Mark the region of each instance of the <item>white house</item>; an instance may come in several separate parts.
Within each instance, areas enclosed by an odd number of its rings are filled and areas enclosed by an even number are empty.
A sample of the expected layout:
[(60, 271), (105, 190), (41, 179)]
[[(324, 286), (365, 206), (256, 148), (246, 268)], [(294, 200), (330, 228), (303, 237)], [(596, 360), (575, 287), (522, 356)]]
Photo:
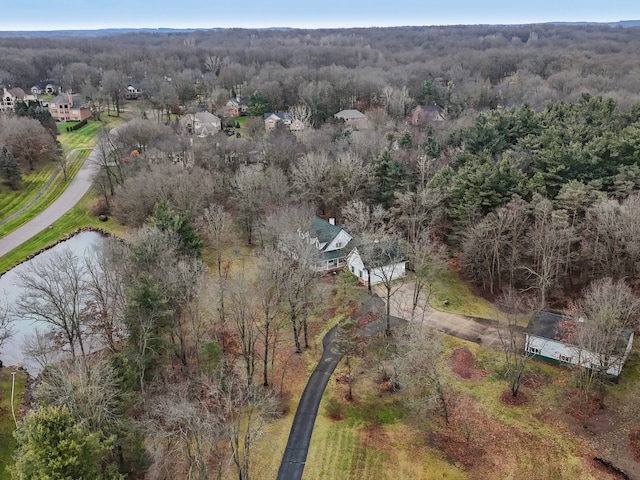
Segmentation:
[[(615, 378), (619, 376), (631, 350), (634, 336), (633, 331), (626, 329), (621, 331), (616, 339), (613, 353), (605, 358), (572, 344), (566, 327), (579, 328), (583, 320), (568, 317), (559, 312), (547, 310), (540, 310), (534, 314), (525, 330), (525, 347), (528, 352), (551, 363), (577, 365), (587, 368), (597, 367), (602, 368), (607, 368), (607, 373)], [(569, 322), (575, 322), (574, 326)]]
[(335, 219), (332, 218), (327, 221), (316, 216), (311, 222), (309, 230), (305, 231), (298, 229), (298, 233), (301, 238), (305, 238), (309, 243), (314, 245), (318, 251), (316, 258), (316, 263), (315, 270), (319, 272), (324, 272), (342, 268), (346, 265), (347, 254), (350, 252), (350, 242), (354, 238), (341, 227), (335, 225)]
[(407, 260), (401, 251), (397, 242), (391, 241), (375, 241), (366, 244), (362, 243), (354, 247), (347, 257), (347, 263), (350, 271), (357, 276), (360, 282), (366, 285), (374, 285), (379, 283), (386, 282), (405, 276)]

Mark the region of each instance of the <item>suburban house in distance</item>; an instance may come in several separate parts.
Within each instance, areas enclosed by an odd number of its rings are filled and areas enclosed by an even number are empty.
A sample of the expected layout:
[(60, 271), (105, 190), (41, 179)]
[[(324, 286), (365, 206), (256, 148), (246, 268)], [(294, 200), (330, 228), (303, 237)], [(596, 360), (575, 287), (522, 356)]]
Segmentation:
[(268, 131), (275, 129), (278, 122), (282, 122), (285, 125), (292, 131), (300, 131), (305, 129), (304, 123), (299, 120), (295, 120), (288, 112), (270, 112), (268, 113), (264, 113), (263, 117), (264, 119), (265, 130)]
[(315, 270), (319, 272), (326, 272), (337, 269), (343, 268), (346, 264), (346, 258), (350, 251), (349, 243), (354, 238), (341, 227), (335, 225), (335, 219), (331, 218), (327, 221), (318, 217), (312, 219), (308, 232), (298, 228), (298, 234), (316, 247), (318, 251), (316, 258), (316, 263)]
[(354, 246), (347, 258), (347, 263), (350, 271), (359, 278), (360, 283), (367, 285), (373, 285), (397, 279), (405, 276), (407, 260), (400, 248), (397, 242), (388, 240), (376, 241), (365, 243), (360, 243)]
[(127, 86), (125, 92), (125, 98), (129, 100), (137, 99), (141, 97), (143, 92), (139, 82), (135, 81), (130, 81)]
[(91, 116), (91, 110), (87, 104), (79, 94), (63, 93), (57, 96), (56, 98), (49, 102), (48, 108), (54, 120), (61, 122), (72, 121), (81, 121), (87, 119)]
[(0, 112), (15, 112), (15, 103), (21, 101), (25, 102), (30, 100), (35, 101), (37, 98), (33, 95), (27, 95), (22, 88), (13, 88), (9, 89), (3, 88), (3, 94), (0, 100)]
[(615, 343), (614, 353), (606, 358), (601, 358), (592, 352), (571, 344), (567, 341), (563, 326), (563, 322), (576, 322), (575, 328), (580, 328), (580, 324), (585, 320), (568, 317), (559, 312), (547, 310), (540, 310), (534, 314), (525, 330), (525, 345), (526, 351), (550, 363), (577, 365), (587, 368), (596, 367), (607, 367), (607, 373), (615, 378), (619, 376), (631, 350), (634, 336), (632, 331), (627, 329), (620, 331)]
[(246, 115), (249, 107), (249, 103), (250, 99), (246, 97), (237, 96), (228, 100), (224, 108), (224, 114), (233, 117), (237, 117), (242, 115)]
[(343, 110), (335, 114), (334, 117), (339, 119), (343, 119), (346, 124), (356, 129), (364, 129), (368, 128), (368, 121), (366, 116), (362, 112), (352, 109), (347, 110)]
[(209, 135), (213, 135), (221, 130), (221, 119), (209, 112), (204, 111), (202, 112), (198, 112), (194, 114), (187, 114), (181, 118), (179, 122), (181, 127), (191, 134), (194, 134), (201, 138)]
[(434, 104), (430, 106), (426, 106), (420, 105), (414, 108), (411, 115), (411, 124), (415, 126), (430, 125), (436, 125), (443, 124), (446, 119), (445, 111), (439, 105)]
[(53, 95), (59, 93), (59, 87), (55, 85), (55, 83), (51, 80), (44, 80), (36, 85), (32, 86), (30, 90), (32, 94), (36, 96), (44, 94), (49, 95)]

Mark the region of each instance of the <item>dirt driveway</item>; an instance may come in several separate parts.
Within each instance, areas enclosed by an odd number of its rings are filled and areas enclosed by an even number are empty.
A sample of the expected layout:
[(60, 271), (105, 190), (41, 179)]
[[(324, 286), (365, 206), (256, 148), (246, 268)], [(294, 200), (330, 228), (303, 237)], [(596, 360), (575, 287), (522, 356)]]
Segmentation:
[[(391, 300), (391, 314), (409, 321), (418, 322), (449, 335), (496, 349), (502, 348), (496, 321), (488, 319), (471, 317), (435, 309), (427, 305), (426, 300), (423, 295), (417, 308), (412, 313), (412, 297), (414, 282), (409, 278), (405, 278), (404, 282), (395, 284)], [(385, 301), (386, 291), (383, 285), (375, 285), (372, 290)]]

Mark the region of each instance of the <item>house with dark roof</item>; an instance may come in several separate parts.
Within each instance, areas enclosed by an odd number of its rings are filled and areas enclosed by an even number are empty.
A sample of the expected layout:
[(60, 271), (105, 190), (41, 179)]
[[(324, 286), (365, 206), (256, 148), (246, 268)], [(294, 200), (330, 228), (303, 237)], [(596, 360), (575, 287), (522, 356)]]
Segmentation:
[(81, 121), (87, 119), (91, 116), (91, 110), (86, 101), (80, 94), (62, 93), (49, 102), (48, 108), (54, 120), (61, 122), (74, 121)]
[(224, 114), (227, 116), (236, 117), (241, 116), (246, 114), (249, 108), (250, 99), (247, 97), (237, 96), (228, 100), (224, 108)]
[(581, 366), (587, 368), (601, 368), (614, 378), (619, 376), (631, 350), (634, 336), (633, 331), (626, 329), (619, 331), (613, 340), (611, 352), (604, 355), (595, 353), (579, 346), (572, 342), (573, 332), (582, 327), (588, 320), (581, 318), (575, 319), (556, 311), (548, 310), (539, 310), (532, 317), (525, 329), (525, 348), (528, 353), (551, 363)]
[(143, 90), (139, 82), (132, 79), (127, 85), (125, 92), (125, 98), (129, 100), (134, 100), (139, 98), (143, 95)]
[(360, 240), (356, 240), (352, 249), (347, 258), (347, 264), (350, 271), (357, 276), (361, 283), (369, 286), (381, 283), (386, 283), (402, 277), (406, 275), (406, 268), (407, 260), (396, 240), (376, 240), (369, 242), (364, 242)]
[(49, 95), (53, 95), (58, 93), (60, 89), (53, 80), (44, 80), (31, 87), (30, 91), (35, 96), (44, 94)]
[(300, 237), (305, 239), (319, 251), (315, 257), (315, 270), (319, 272), (325, 272), (343, 268), (346, 264), (346, 260), (351, 248), (350, 243), (353, 237), (341, 227), (336, 225), (333, 217), (328, 221), (315, 216), (312, 220), (308, 230), (297, 229)]
[(276, 128), (276, 125), (280, 122), (287, 126), (290, 126), (293, 120), (292, 116), (287, 112), (270, 112), (268, 113), (264, 113), (263, 115), (265, 130), (270, 131)]
[(347, 109), (339, 112), (334, 115), (335, 118), (344, 120), (345, 124), (349, 125), (355, 129), (364, 129), (368, 128), (368, 120), (366, 116), (361, 112), (357, 110), (353, 109)]

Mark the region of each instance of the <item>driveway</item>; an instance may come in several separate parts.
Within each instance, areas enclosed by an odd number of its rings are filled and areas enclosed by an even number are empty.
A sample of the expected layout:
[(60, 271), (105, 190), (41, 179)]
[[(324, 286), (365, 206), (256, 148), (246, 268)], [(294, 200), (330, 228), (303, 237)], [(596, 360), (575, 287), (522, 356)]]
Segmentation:
[[(323, 338), (323, 354), (316, 367), (309, 379), (301, 397), (293, 421), (287, 445), (285, 449), (276, 480), (300, 480), (303, 473), (316, 418), (323, 393), (332, 374), (344, 354), (334, 342), (336, 331), (339, 325), (335, 325)], [(380, 311), (384, 304), (380, 298), (373, 296), (352, 317), (359, 318), (372, 311)], [(383, 317), (368, 323), (361, 333), (366, 338), (384, 330), (386, 323)], [(390, 323), (394, 326), (403, 321), (397, 318), (392, 318)]]
[[(412, 294), (414, 286), (414, 281), (407, 277), (403, 283), (395, 284), (391, 300), (391, 315), (413, 322), (418, 322), (424, 325), (449, 335), (496, 349), (501, 349), (502, 345), (499, 334), (497, 321), (489, 319), (472, 317), (434, 309), (426, 304), (426, 300), (423, 295), (418, 307), (412, 313)], [(383, 299), (386, 299), (386, 291), (382, 285), (375, 285), (372, 290)]]
[(95, 168), (93, 160), (98, 154), (95, 148), (87, 158), (78, 172), (64, 192), (48, 207), (38, 215), (31, 220), (12, 232), (0, 239), (0, 257), (2, 257), (51, 225), (73, 207), (85, 194), (91, 187)]

